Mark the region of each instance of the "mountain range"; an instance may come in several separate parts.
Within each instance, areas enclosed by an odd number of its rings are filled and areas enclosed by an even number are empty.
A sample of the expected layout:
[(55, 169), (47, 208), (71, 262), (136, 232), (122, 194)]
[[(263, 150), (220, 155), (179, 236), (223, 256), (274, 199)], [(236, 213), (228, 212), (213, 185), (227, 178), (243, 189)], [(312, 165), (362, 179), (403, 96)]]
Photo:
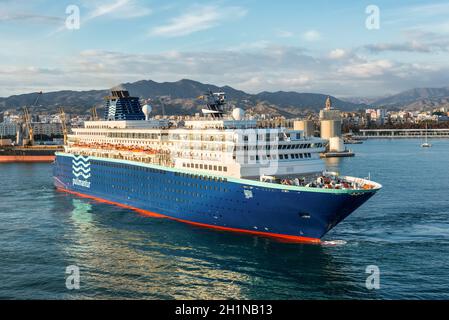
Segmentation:
[(449, 106), (449, 87), (443, 87), (441, 88), (417, 88), (409, 90), (390, 96), (379, 99), (374, 102), (375, 105), (391, 107), (396, 107), (408, 110), (414, 110), (431, 109), (443, 106)]
[[(328, 95), (316, 93), (304, 93), (280, 91), (276, 92), (263, 92), (256, 94), (251, 94), (233, 88), (229, 86), (220, 87), (191, 80), (185, 79), (175, 82), (157, 82), (150, 80), (143, 80), (131, 83), (123, 83), (118, 86), (129, 91), (131, 95), (150, 100), (155, 113), (161, 113), (163, 105), (167, 115), (182, 114), (193, 114), (199, 112), (204, 106), (204, 102), (196, 98), (208, 91), (225, 91), (231, 105), (243, 108), (250, 112), (259, 113), (267, 113), (289, 117), (294, 117), (317, 111), (323, 108)], [(340, 99), (331, 96), (334, 107), (344, 111), (354, 111), (367, 108), (371, 106), (415, 110), (429, 109), (449, 105), (449, 87), (442, 88), (421, 88), (405, 91), (394, 95), (378, 98), (354, 98)], [(38, 104), (30, 109), (35, 113), (47, 113), (56, 112), (57, 108), (62, 106), (67, 113), (86, 114), (93, 106), (102, 107), (105, 96), (109, 95), (110, 89), (102, 90), (45, 92), (40, 96)], [(7, 110), (18, 110), (25, 106), (33, 106), (38, 95), (37, 93), (30, 93), (0, 98), (0, 112)]]
[[(257, 94), (250, 94), (233, 88), (229, 86), (220, 87), (191, 80), (184, 79), (176, 82), (166, 82), (160, 83), (150, 80), (144, 80), (131, 83), (123, 83), (118, 86), (129, 91), (131, 95), (150, 100), (155, 112), (159, 112), (163, 103), (167, 114), (193, 114), (199, 112), (204, 106), (204, 102), (197, 99), (201, 95), (209, 91), (222, 91), (226, 92), (228, 100), (231, 104), (257, 113), (268, 112), (288, 117), (292, 117), (310, 111), (317, 111), (323, 108), (327, 95), (314, 93), (280, 92), (264, 92)], [(62, 91), (43, 93), (40, 97), (36, 107), (32, 107), (34, 112), (55, 112), (61, 105), (68, 113), (87, 113), (94, 106), (102, 106), (103, 98), (109, 94), (109, 89), (103, 90), (79, 91)], [(25, 106), (33, 106), (39, 93), (28, 93), (0, 99), (0, 111), (11, 110), (17, 110)], [(333, 102), (334, 106), (342, 110), (354, 110), (366, 108), (364, 104), (357, 104), (331, 97)]]

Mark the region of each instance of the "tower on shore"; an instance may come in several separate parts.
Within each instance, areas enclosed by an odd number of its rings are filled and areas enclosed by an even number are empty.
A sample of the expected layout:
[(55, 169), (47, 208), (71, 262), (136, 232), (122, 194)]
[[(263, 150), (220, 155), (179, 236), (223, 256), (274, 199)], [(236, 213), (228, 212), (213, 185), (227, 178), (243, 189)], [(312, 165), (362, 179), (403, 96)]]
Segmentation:
[(344, 146), (342, 136), (342, 121), (340, 111), (332, 107), (332, 99), (328, 96), (325, 103), (325, 108), (320, 111), (321, 137), (322, 139), (329, 140), (329, 150), (333, 152), (340, 152), (344, 151)]

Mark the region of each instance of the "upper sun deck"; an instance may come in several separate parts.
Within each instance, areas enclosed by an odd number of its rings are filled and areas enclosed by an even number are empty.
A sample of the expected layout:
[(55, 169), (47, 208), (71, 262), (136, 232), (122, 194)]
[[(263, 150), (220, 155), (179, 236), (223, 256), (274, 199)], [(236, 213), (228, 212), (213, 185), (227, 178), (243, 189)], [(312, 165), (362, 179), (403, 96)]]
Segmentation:
[(169, 120), (165, 119), (152, 119), (148, 120), (135, 120), (129, 121), (125, 120), (113, 121), (86, 121), (84, 124), (84, 129), (164, 129), (169, 127)]
[(140, 120), (128, 121), (124, 120), (118, 121), (86, 121), (84, 125), (84, 129), (166, 129), (170, 128), (203, 130), (207, 130), (211, 129), (216, 130), (243, 129), (257, 129), (258, 125), (257, 120), (247, 119), (249, 120), (236, 120), (230, 119), (212, 120), (204, 118), (202, 119), (198, 119), (182, 121), (178, 121), (177, 123), (170, 123), (170, 120), (166, 119), (158, 119)]

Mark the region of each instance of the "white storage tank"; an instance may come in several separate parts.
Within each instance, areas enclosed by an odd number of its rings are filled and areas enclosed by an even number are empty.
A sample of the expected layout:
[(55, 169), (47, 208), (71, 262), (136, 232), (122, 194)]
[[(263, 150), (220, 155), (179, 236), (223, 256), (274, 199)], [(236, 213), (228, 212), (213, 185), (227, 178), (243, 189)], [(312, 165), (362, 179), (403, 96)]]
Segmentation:
[(343, 139), (339, 137), (332, 137), (330, 138), (329, 139), (329, 151), (332, 152), (341, 152), (345, 151), (345, 148)]
[(304, 136), (307, 137), (313, 137), (314, 135), (314, 124), (312, 120), (301, 120), (299, 121), (294, 121), (294, 130), (299, 130), (304, 132)]
[(329, 139), (335, 137), (341, 137), (342, 135), (342, 128), (341, 130), (342, 125), (340, 120), (322, 120), (321, 123), (321, 138), (324, 139)]

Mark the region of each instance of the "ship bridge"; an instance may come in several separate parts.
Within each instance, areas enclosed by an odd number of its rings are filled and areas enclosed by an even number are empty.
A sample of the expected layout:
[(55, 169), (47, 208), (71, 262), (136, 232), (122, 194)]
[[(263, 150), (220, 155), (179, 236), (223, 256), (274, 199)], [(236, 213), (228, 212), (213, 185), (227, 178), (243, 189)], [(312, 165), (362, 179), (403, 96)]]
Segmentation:
[(195, 120), (185, 121), (185, 128), (188, 129), (205, 129), (203, 130), (211, 129), (224, 130), (228, 129), (232, 130), (237, 129), (257, 129), (257, 120), (235, 120), (231, 119), (225, 120), (210, 120), (204, 119), (206, 120)]

